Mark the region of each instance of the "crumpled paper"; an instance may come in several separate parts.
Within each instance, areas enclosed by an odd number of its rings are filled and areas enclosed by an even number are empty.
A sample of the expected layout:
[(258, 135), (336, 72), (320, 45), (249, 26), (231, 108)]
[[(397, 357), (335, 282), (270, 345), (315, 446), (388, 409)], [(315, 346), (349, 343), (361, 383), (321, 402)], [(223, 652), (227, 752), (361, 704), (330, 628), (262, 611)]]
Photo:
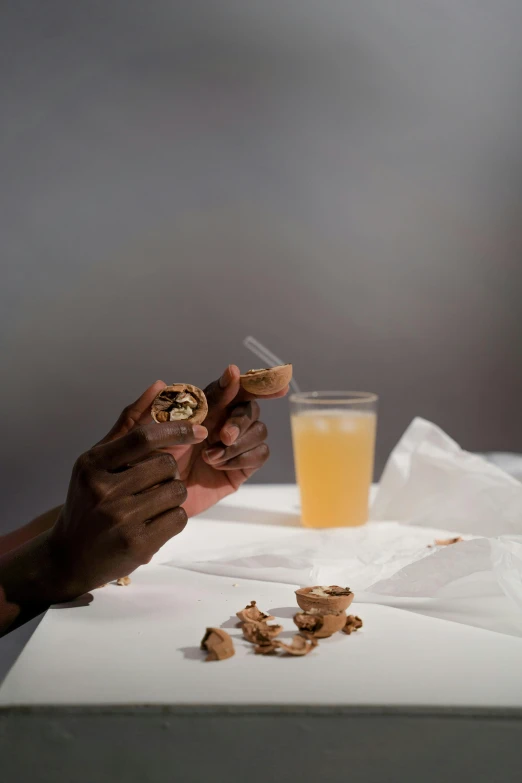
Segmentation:
[(414, 525), (446, 528), (476, 535), (493, 536), (522, 533), (522, 483), (494, 464), (477, 455), (465, 451), (437, 426), (417, 417), (411, 424), (390, 456), (381, 480), (378, 493), (371, 510), (371, 519), (401, 521)]
[[(389, 598), (433, 598), (439, 595), (477, 597), (491, 593), (492, 585), (522, 611), (522, 483), (481, 457), (464, 451), (436, 425), (422, 419), (415, 419), (392, 453), (385, 469), (372, 509), (370, 523), (364, 527), (321, 530), (298, 530), (285, 539), (240, 547), (229, 547), (198, 553), (197, 561), (193, 556), (178, 557), (164, 564), (224, 576), (287, 583), (292, 585), (341, 584), (350, 586), (360, 600), (389, 603)], [(434, 546), (435, 539), (444, 539), (461, 534), (465, 540), (449, 546)]]

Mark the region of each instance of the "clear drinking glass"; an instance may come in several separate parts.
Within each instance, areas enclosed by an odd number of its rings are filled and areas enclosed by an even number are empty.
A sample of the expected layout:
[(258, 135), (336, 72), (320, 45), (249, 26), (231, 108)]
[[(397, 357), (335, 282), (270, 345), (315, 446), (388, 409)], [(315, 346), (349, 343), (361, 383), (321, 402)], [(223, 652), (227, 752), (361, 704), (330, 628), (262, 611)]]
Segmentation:
[(361, 392), (314, 392), (293, 394), (290, 398), (292, 433), (296, 474), (301, 496), (302, 522), (304, 526), (316, 528), (363, 525), (368, 520), (369, 493), (373, 475), (378, 399), (377, 394)]

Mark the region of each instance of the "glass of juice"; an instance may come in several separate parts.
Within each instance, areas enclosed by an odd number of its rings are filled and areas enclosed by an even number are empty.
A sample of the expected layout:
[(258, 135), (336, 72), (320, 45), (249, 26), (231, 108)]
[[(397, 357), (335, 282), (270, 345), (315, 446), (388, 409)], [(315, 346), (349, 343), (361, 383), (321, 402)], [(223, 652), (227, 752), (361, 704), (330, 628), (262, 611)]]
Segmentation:
[(291, 395), (290, 399), (292, 434), (296, 474), (301, 496), (302, 522), (305, 527), (319, 528), (364, 525), (368, 520), (369, 493), (373, 475), (378, 399), (376, 394), (361, 392), (308, 392)]

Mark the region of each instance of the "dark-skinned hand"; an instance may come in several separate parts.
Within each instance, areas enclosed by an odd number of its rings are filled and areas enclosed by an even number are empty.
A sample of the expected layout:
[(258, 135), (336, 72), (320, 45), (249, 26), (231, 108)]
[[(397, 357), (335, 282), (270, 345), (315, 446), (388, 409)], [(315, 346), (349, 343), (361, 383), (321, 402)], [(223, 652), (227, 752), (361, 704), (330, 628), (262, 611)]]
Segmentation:
[[(190, 517), (202, 512), (236, 490), (265, 463), (269, 455), (269, 449), (266, 443), (267, 428), (259, 419), (260, 409), (255, 397), (241, 389), (239, 381), (240, 372), (237, 366), (231, 364), (219, 379), (206, 387), (205, 392), (209, 406), (208, 416), (203, 423), (209, 433), (205, 443), (172, 447), (167, 449), (176, 459), (182, 480), (185, 484), (188, 495), (184, 507)], [(166, 384), (162, 381), (158, 381), (150, 387), (133, 403), (124, 410), (114, 427), (102, 442), (106, 442), (130, 431), (136, 426), (151, 421), (150, 407), (154, 398)], [(287, 388), (280, 392), (261, 399), (277, 399), (289, 393)]]

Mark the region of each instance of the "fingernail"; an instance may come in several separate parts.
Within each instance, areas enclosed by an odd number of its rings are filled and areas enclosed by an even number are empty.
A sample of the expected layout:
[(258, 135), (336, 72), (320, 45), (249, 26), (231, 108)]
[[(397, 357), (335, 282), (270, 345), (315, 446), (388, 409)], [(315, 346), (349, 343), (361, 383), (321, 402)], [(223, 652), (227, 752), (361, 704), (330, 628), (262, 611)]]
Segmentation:
[(235, 442), (239, 436), (240, 432), (239, 428), (237, 426), (233, 425), (224, 429), (224, 433), (226, 434), (228, 438), (231, 442)]
[(202, 440), (206, 438), (208, 433), (206, 428), (200, 425), (193, 425), (193, 433), (196, 438)]
[(225, 453), (225, 449), (219, 447), (215, 447), (217, 448), (212, 448), (206, 451), (206, 456), (209, 461), (214, 462), (219, 461), (223, 457)]
[(224, 389), (225, 388), (230, 384), (231, 380), (230, 365), (229, 368), (228, 366), (219, 381), (219, 383), (220, 387)]

